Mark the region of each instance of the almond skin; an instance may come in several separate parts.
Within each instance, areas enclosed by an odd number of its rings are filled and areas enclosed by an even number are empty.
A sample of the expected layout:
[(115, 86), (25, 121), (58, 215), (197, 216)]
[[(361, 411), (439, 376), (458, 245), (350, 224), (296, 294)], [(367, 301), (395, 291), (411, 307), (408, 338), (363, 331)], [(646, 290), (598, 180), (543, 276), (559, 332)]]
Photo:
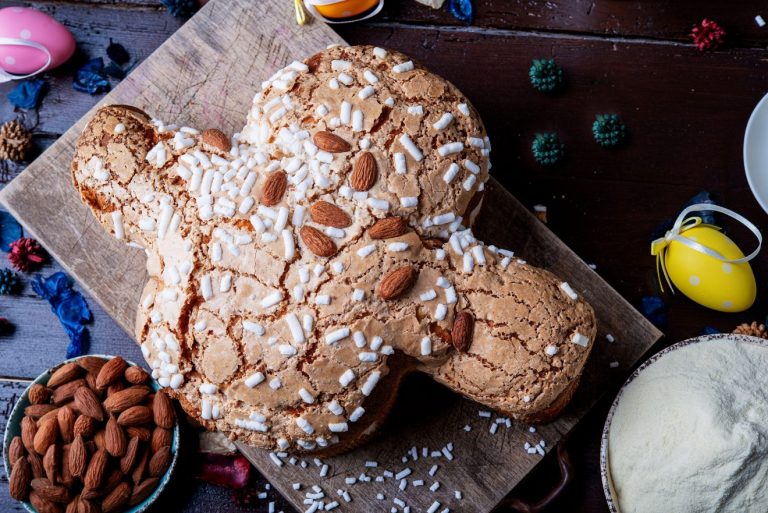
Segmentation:
[(48, 381), (47, 386), (53, 389), (71, 381), (82, 374), (82, 368), (76, 363), (72, 362), (63, 365), (56, 370), (51, 376)]
[(273, 206), (278, 204), (281, 200), (287, 188), (287, 174), (283, 171), (275, 171), (269, 175), (264, 183), (262, 188), (261, 203), (267, 206)]
[(48, 500), (43, 498), (40, 494), (35, 491), (31, 491), (29, 494), (29, 501), (38, 513), (60, 513), (61, 509), (58, 505)]
[(61, 452), (60, 467), (60, 474), (58, 477), (58, 482), (63, 485), (71, 489), (75, 486), (75, 477), (71, 474), (69, 464), (69, 453), (71, 448), (71, 444), (63, 445)]
[(474, 326), (474, 318), (469, 312), (463, 311), (457, 315), (451, 332), (451, 340), (454, 347), (460, 352), (466, 352), (469, 348), (472, 342)]
[(80, 435), (84, 437), (88, 438), (92, 437), (95, 432), (96, 428), (96, 423), (94, 419), (86, 415), (79, 415), (75, 421), (74, 428), (73, 432), (75, 436)]
[(13, 464), (10, 476), (9, 477), (9, 487), (11, 497), (17, 500), (23, 501), (27, 499), (30, 489), (30, 483), (32, 479), (32, 473), (30, 463), (23, 457), (16, 460)]
[(37, 453), (33, 451), (27, 455), (27, 460), (31, 468), (33, 477), (36, 478), (45, 477), (45, 472), (42, 463), (42, 459)]
[(153, 477), (160, 477), (167, 469), (172, 459), (172, 454), (169, 446), (165, 446), (156, 452), (149, 461), (149, 475)]
[(321, 257), (330, 257), (336, 254), (337, 250), (336, 245), (332, 239), (320, 231), (310, 226), (303, 226), (300, 230), (300, 235), (302, 240), (309, 250), (314, 254)]
[(175, 413), (173, 405), (170, 398), (162, 391), (160, 391), (155, 394), (152, 405), (154, 423), (161, 428), (169, 429), (173, 427), (175, 419)]
[(70, 475), (77, 477), (83, 477), (87, 468), (88, 454), (82, 435), (77, 435), (72, 443), (68, 452), (68, 464)]
[(107, 362), (104, 358), (93, 356), (85, 356), (78, 359), (76, 363), (81, 367), (89, 374), (97, 376), (101, 369)]
[(118, 425), (114, 416), (110, 416), (105, 428), (105, 448), (110, 455), (117, 458), (121, 458), (125, 454), (127, 447), (127, 442), (124, 430)]
[(109, 513), (118, 511), (127, 503), (131, 496), (131, 486), (125, 482), (120, 482), (103, 500), (101, 506), (102, 513)]
[(57, 419), (59, 408), (54, 408), (46, 413), (41, 417), (37, 420), (37, 424), (38, 428), (42, 423), (51, 418), (56, 419)]
[(98, 489), (104, 480), (109, 457), (108, 453), (104, 449), (100, 449), (94, 453), (89, 463), (83, 480), (85, 488), (92, 490)]
[(66, 487), (53, 484), (47, 478), (36, 478), (31, 481), (30, 486), (42, 498), (51, 502), (60, 503), (68, 503), (70, 500), (69, 492)]
[(96, 386), (100, 389), (104, 389), (122, 377), (128, 365), (122, 357), (116, 356), (105, 363), (99, 372), (96, 379)]
[(351, 145), (346, 141), (340, 137), (328, 131), (318, 131), (313, 136), (313, 143), (320, 149), (332, 153), (350, 152)]
[(105, 410), (110, 413), (119, 413), (133, 406), (139, 405), (146, 399), (150, 392), (149, 388), (145, 387), (131, 387), (109, 395), (103, 404)]
[(214, 128), (210, 128), (203, 131), (202, 136), (202, 140), (203, 144), (207, 144), (216, 148), (223, 152), (229, 152), (231, 148), (231, 144), (229, 138), (220, 130)]
[(25, 450), (20, 436), (15, 436), (11, 441), (8, 448), (8, 458), (9, 462), (13, 465), (19, 458), (23, 458), (25, 455)]
[(104, 413), (101, 404), (93, 391), (89, 388), (84, 386), (79, 388), (75, 393), (74, 398), (74, 406), (81, 414), (86, 415), (100, 421), (104, 420)]
[(401, 236), (407, 231), (408, 225), (401, 217), (391, 216), (377, 221), (368, 231), (369, 236), (373, 239), (387, 239)]
[(33, 442), (35, 452), (42, 457), (47, 452), (49, 446), (55, 443), (58, 435), (58, 423), (56, 418), (49, 418), (42, 423), (35, 434)]
[(48, 413), (56, 409), (56, 406), (52, 404), (33, 404), (26, 407), (24, 411), (25, 415), (33, 418), (34, 419), (39, 419)]
[(31, 404), (35, 405), (40, 404), (44, 404), (48, 402), (51, 396), (51, 390), (44, 386), (40, 384), (35, 384), (30, 387), (28, 394), (28, 398)]
[(43, 459), (43, 467), (47, 478), (51, 483), (56, 484), (57, 480), (56, 478), (60, 460), (60, 454), (56, 443), (49, 446)]
[(127, 382), (133, 385), (139, 385), (143, 384), (147, 382), (149, 378), (149, 374), (142, 368), (138, 366), (132, 366), (127, 368), (124, 374), (124, 377)]
[(144, 478), (146, 474), (147, 466), (149, 458), (149, 450), (146, 448), (139, 450), (140, 456), (138, 459), (138, 463), (136, 463), (133, 470), (131, 474), (131, 479), (135, 485), (141, 482)]
[(151, 437), (151, 432), (149, 428), (142, 426), (126, 426), (126, 432), (129, 438), (137, 437), (143, 442), (148, 442)]
[(134, 406), (127, 409), (121, 413), (117, 419), (117, 423), (121, 426), (137, 426), (149, 423), (153, 420), (153, 413), (151, 409), (145, 406)]
[(100, 507), (94, 502), (90, 500), (81, 497), (78, 501), (77, 508), (77, 513), (100, 513)]
[(129, 506), (134, 506), (140, 503), (147, 498), (156, 487), (160, 479), (151, 477), (146, 479), (134, 487), (128, 503)]
[(71, 443), (74, 438), (75, 413), (69, 406), (65, 405), (58, 410), (57, 415), (57, 420), (60, 434), (64, 443)]
[(157, 452), (161, 448), (165, 446), (170, 446), (172, 439), (172, 432), (170, 429), (166, 429), (158, 426), (153, 430), (150, 444), (150, 448), (153, 453)]
[(379, 285), (379, 295), (382, 299), (391, 300), (398, 298), (408, 291), (415, 283), (418, 277), (418, 272), (412, 265), (406, 265), (394, 269), (385, 274)]
[(310, 216), (312, 220), (319, 224), (339, 228), (348, 228), (352, 223), (350, 216), (339, 207), (327, 201), (317, 201), (309, 208)]
[(355, 163), (350, 179), (350, 186), (357, 191), (367, 191), (373, 187), (377, 180), (378, 176), (378, 165), (373, 155), (369, 151), (362, 152)]

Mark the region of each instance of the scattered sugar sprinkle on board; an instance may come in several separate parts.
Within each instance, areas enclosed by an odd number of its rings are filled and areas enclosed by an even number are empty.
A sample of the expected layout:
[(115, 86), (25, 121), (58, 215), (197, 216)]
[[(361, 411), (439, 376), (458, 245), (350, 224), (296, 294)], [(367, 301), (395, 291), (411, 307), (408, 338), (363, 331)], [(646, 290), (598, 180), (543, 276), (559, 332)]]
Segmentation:
[[(415, 399), (397, 407), (403, 421), (392, 420), (380, 437), (349, 454), (321, 460), (327, 465), (327, 478), (318, 477), (322, 467), (285, 464), (277, 468), (268, 452), (240, 446), (242, 452), (300, 512), (307, 510), (304, 493), (314, 484), (322, 485), (327, 501), (337, 500), (343, 512), (377, 511), (377, 493), (394, 498), (399, 483), (391, 478), (376, 481), (387, 469), (396, 473), (407, 466), (413, 469), (407, 489), (400, 494), (413, 511), (425, 511), (437, 500), (441, 510), (455, 501), (454, 490), (462, 490), (463, 504), (472, 504), (475, 511), (489, 511), (541, 460), (520, 450), (526, 442), (537, 444), (526, 425), (499, 426), (496, 436), (487, 432), (496, 415), (489, 419), (477, 417), (478, 407), (420, 376), (409, 381), (401, 399), (410, 395)], [(260, 82), (280, 67), (343, 40), (325, 24), (313, 23), (301, 28), (293, 22), (293, 5), (280, 0), (249, 1), (245, 0), (212, 0), (98, 104), (131, 103), (170, 123), (178, 122), (199, 128), (215, 126), (229, 133), (240, 129)], [(0, 193), (0, 200), (24, 225), (103, 306), (129, 334), (133, 332), (135, 309), (123, 305), (139, 304), (146, 279), (144, 252), (128, 248), (103, 231), (70, 184), (69, 165), (75, 142), (89, 116), (79, 121)], [(509, 193), (492, 180), (488, 184), (483, 210), (494, 214), (481, 216), (476, 236), (488, 243), (517, 250), (527, 261), (550, 268), (595, 306), (601, 331), (598, 340), (611, 332), (621, 344), (597, 344), (567, 416), (540, 430), (550, 449), (588, 410), (600, 396), (587, 390), (605, 390), (610, 380), (617, 385), (625, 376), (608, 365), (617, 360), (628, 369), (661, 335), (580, 260)], [(434, 409), (424, 410), (420, 397), (427, 386), (438, 399)], [(346, 486), (345, 476), (359, 476), (365, 471), (372, 481)], [(410, 486), (410, 481), (420, 479), (431, 485), (438, 477), (441, 484), (437, 492), (429, 492), (429, 486)], [(412, 447), (427, 448), (426, 455), (413, 462), (409, 452)], [(238, 87), (229, 87), (226, 96), (220, 92), (228, 77), (236, 76)], [(441, 451), (450, 441), (454, 443), (450, 462)], [(482, 433), (484, 444), (468, 445), (468, 440)], [(365, 468), (365, 461), (378, 461), (377, 468)], [(429, 469), (439, 464), (437, 475), (431, 479)], [(32, 185), (45, 179), (45, 191)], [(475, 429), (467, 433), (462, 428), (470, 423)], [(400, 460), (404, 455), (410, 458), (404, 466)], [(305, 484), (297, 491), (293, 483)], [(52, 210), (65, 215), (47, 215)]]

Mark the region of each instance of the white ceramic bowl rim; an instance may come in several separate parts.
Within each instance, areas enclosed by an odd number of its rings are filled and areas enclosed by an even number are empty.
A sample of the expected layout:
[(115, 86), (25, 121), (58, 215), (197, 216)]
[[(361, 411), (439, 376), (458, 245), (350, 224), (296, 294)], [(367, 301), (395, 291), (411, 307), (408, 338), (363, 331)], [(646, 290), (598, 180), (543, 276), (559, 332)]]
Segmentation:
[(612, 485), (608, 463), (608, 439), (610, 428), (617, 406), (626, 387), (644, 370), (668, 353), (686, 346), (699, 343), (719, 340), (723, 341), (727, 340), (742, 343), (749, 343), (758, 345), (768, 348), (768, 340), (752, 336), (736, 334), (724, 334), (703, 335), (676, 343), (652, 355), (633, 372), (621, 387), (614, 400), (607, 416), (601, 438), (600, 457), (600, 470), (603, 489), (608, 508), (611, 513), (621, 513), (613, 496)]
[[(18, 416), (19, 420), (23, 414), (23, 404), (30, 388), (35, 384), (39, 383), (45, 379), (46, 383), (52, 373), (61, 366), (78, 360), (84, 357), (96, 357), (108, 360), (115, 357), (111, 355), (95, 354), (88, 354), (66, 360), (44, 371), (30, 383), (17, 400), (9, 415), (3, 439), (3, 459), (6, 475), (10, 476), (10, 463), (8, 459), (8, 448), (16, 430), (8, 429)], [(124, 513), (144, 513), (157, 498), (168, 483), (177, 463), (180, 431), (177, 417), (173, 430), (173, 438), (171, 444), (172, 453), (173, 457), (171, 463), (155, 489), (144, 501), (125, 510)], [(31, 513), (38, 513), (28, 501), (20, 501), (24, 508)], [(161, 389), (152, 378), (149, 382), (155, 391)], [(133, 361), (125, 360), (129, 366), (138, 366)]]
[(760, 205), (764, 211), (768, 213), (768, 191), (760, 192), (758, 185), (752, 175), (761, 171), (752, 169), (751, 170), (750, 159), (748, 154), (750, 146), (754, 143), (751, 136), (760, 117), (768, 115), (763, 113), (767, 106), (768, 102), (768, 94), (765, 94), (757, 104), (753, 110), (746, 125), (742, 153), (744, 169), (748, 184), (756, 200)]

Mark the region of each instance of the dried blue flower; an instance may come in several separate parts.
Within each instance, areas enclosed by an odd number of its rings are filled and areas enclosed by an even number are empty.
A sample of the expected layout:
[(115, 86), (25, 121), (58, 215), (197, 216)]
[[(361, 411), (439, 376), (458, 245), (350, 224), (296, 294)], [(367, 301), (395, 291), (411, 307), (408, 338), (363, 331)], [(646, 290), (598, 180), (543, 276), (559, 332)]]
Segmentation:
[(110, 37), (110, 43), (106, 50), (107, 55), (111, 61), (119, 65), (124, 65), (130, 60), (130, 56), (124, 46), (118, 43), (113, 42)]
[(713, 327), (707, 326), (702, 329), (701, 335), (708, 335), (719, 334), (722, 332), (721, 331)]
[(653, 324), (658, 328), (661, 329), (665, 328), (668, 320), (667, 315), (667, 306), (661, 297), (657, 296), (645, 296), (641, 298), (640, 310), (642, 314)]
[(9, 252), (11, 249), (11, 243), (22, 237), (23, 233), (21, 225), (14, 219), (12, 215), (4, 211), (0, 211), (0, 249), (4, 252)]
[(109, 91), (111, 86), (108, 80), (102, 58), (98, 57), (90, 60), (76, 72), (73, 84), (73, 88), (78, 91), (88, 93), (92, 95)]
[(175, 17), (187, 18), (192, 16), (197, 10), (199, 6), (196, 0), (161, 0), (161, 2), (167, 9), (169, 13)]
[(41, 79), (32, 79), (20, 82), (7, 96), (11, 104), (18, 108), (29, 110), (37, 108), (44, 93), (45, 81)]
[(32, 281), (32, 288), (37, 294), (50, 303), (52, 310), (59, 320), (71, 340), (67, 348), (67, 358), (72, 358), (86, 353), (89, 339), (89, 334), (84, 324), (92, 321), (92, 314), (83, 296), (73, 289), (73, 282), (64, 272), (57, 272), (46, 278), (39, 275)]
[(469, 24), (473, 23), (473, 8), (471, 0), (449, 0), (448, 5), (448, 10), (454, 17), (463, 22)]

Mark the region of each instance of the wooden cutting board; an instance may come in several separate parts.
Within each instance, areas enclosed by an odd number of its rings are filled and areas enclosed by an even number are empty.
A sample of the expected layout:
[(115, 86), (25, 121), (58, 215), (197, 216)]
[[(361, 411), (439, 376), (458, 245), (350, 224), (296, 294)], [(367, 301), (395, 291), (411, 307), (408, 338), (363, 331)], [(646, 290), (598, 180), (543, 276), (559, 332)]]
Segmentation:
[[(512, 249), (531, 263), (548, 268), (570, 282), (596, 308), (600, 332), (578, 392), (564, 414), (554, 422), (530, 433), (529, 426), (498, 424), (495, 435), (490, 431), (498, 416), (479, 417), (479, 407), (418, 376), (406, 382), (390, 420), (374, 441), (351, 453), (324, 461), (329, 465), (327, 477), (320, 477), (321, 468), (307, 458), (307, 469), (288, 460), (279, 468), (266, 452), (247, 447), (239, 448), (299, 510), (305, 510), (304, 497), (309, 486), (319, 484), (331, 500), (342, 502), (339, 511), (389, 511), (396, 497), (410, 505), (413, 512), (426, 510), (435, 500), (452, 511), (490, 511), (542, 458), (525, 452), (523, 444), (546, 440), (546, 451), (551, 450), (608, 388), (625, 378), (629, 368), (662, 335), (492, 178), (477, 232), (483, 241)], [(332, 43), (345, 43), (331, 28), (317, 22), (301, 28), (293, 20), (292, 4), (285, 0), (212, 0), (98, 104), (121, 103), (133, 104), (166, 121), (204, 128), (213, 126), (232, 133), (243, 125), (252, 96), (263, 79), (291, 60), (304, 58)], [(0, 201), (102, 305), (128, 333), (132, 333), (135, 312), (146, 277), (144, 253), (127, 247), (104, 232), (71, 187), (69, 170), (74, 144), (90, 114), (77, 123), (0, 193)], [(386, 469), (396, 473), (407, 467), (413, 470), (403, 491), (392, 478), (350, 485), (344, 482), (346, 477), (381, 476)], [(431, 456), (451, 442), (454, 460)], [(354, 500), (348, 504), (336, 494), (345, 488)], [(415, 446), (419, 459), (402, 458)], [(377, 468), (365, 468), (365, 461), (378, 461)], [(607, 343), (605, 334), (614, 334), (616, 343)], [(435, 476), (428, 475), (434, 464), (440, 465)], [(425, 486), (414, 486), (412, 480), (423, 479)], [(437, 491), (429, 490), (433, 482), (440, 482)], [(294, 490), (292, 484), (301, 483), (301, 491)], [(455, 498), (455, 490), (462, 491), (462, 499)], [(375, 499), (378, 492), (386, 499)], [(501, 142), (491, 134), (494, 144)], [(608, 366), (616, 360), (618, 368)]]

